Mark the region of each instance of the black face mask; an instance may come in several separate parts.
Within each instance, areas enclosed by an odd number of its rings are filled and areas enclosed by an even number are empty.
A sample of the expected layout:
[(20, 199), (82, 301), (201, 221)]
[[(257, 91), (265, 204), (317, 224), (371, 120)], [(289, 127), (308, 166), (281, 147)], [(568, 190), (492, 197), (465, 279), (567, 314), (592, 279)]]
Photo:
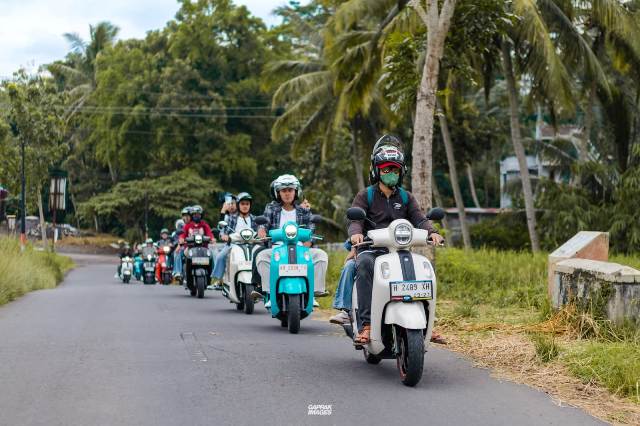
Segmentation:
[(199, 223), (200, 222), (202, 218), (199, 216), (196, 216), (192, 217), (192, 219), (195, 223)]

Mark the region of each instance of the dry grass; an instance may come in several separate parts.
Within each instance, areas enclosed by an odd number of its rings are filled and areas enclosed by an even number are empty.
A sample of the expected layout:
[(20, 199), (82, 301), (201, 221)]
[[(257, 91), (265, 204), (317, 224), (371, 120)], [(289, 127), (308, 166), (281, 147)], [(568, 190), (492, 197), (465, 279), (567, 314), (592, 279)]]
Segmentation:
[[(616, 396), (609, 389), (594, 381), (584, 381), (574, 375), (565, 361), (565, 350), (545, 362), (541, 360), (535, 337), (543, 335), (553, 340), (554, 344), (564, 348), (576, 346), (576, 337), (581, 336), (580, 322), (575, 321), (576, 312), (569, 308), (559, 312), (547, 321), (522, 323), (530, 315), (526, 311), (522, 314), (505, 315), (505, 321), (495, 321), (481, 322), (453, 315), (455, 311), (455, 302), (439, 303), (441, 309), (439, 314), (438, 331), (444, 334), (449, 343), (447, 348), (470, 357), (477, 366), (491, 369), (494, 377), (532, 386), (549, 394), (556, 404), (575, 406), (602, 420), (621, 425), (640, 424), (640, 406), (629, 399)], [(491, 318), (493, 312), (485, 313), (482, 319)]]

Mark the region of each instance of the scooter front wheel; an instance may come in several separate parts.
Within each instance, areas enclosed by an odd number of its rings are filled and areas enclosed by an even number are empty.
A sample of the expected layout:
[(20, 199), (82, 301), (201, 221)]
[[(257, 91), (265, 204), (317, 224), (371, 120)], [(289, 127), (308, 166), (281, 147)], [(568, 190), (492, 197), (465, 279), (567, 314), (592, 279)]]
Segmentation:
[(367, 363), (375, 365), (379, 364), (382, 360), (380, 357), (369, 352), (366, 348), (367, 347), (363, 347), (363, 352), (364, 358)]
[(401, 380), (404, 385), (412, 387), (418, 384), (422, 377), (424, 361), (424, 338), (422, 330), (410, 330), (399, 327), (397, 327), (398, 344), (399, 352), (396, 356), (397, 361), (397, 365)]
[(254, 302), (252, 296), (251, 298), (251, 294), (254, 290), (254, 286), (252, 285), (246, 285), (244, 288), (244, 310), (245, 314), (249, 315), (253, 313), (254, 309)]
[(196, 282), (197, 298), (204, 298), (204, 295), (206, 287), (206, 281), (205, 277), (201, 276), (197, 277), (196, 278)]
[(297, 334), (300, 328), (300, 315), (301, 317), (300, 308), (300, 295), (288, 295), (287, 314), (287, 319), (289, 332), (292, 334)]

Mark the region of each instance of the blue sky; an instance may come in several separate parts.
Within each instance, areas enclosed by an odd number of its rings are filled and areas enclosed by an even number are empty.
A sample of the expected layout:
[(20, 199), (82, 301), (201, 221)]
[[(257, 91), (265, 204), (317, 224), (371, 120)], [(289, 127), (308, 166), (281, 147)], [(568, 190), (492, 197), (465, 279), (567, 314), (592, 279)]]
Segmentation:
[[(9, 76), (21, 66), (30, 71), (35, 71), (39, 65), (64, 57), (69, 47), (62, 35), (66, 32), (76, 32), (86, 39), (89, 25), (104, 20), (108, 20), (120, 27), (120, 38), (142, 38), (148, 30), (162, 28), (167, 21), (172, 19), (178, 9), (177, 0), (0, 0), (0, 78)], [(236, 4), (245, 4), (253, 14), (262, 18), (269, 25), (276, 24), (276, 19), (270, 14), (274, 8), (287, 3), (287, 0), (235, 0)]]

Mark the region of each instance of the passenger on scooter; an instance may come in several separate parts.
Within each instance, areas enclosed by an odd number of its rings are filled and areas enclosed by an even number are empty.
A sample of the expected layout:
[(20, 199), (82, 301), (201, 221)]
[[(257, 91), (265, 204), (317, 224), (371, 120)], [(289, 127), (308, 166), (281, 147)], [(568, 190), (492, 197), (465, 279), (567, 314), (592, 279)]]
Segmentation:
[[(254, 216), (250, 212), (252, 204), (252, 196), (246, 192), (242, 192), (237, 195), (238, 213), (227, 213), (225, 217), (225, 222), (227, 222), (227, 229), (220, 229), (220, 238), (223, 242), (228, 243), (230, 234), (239, 232), (244, 229), (251, 229), (257, 232), (257, 226), (254, 221)], [(220, 283), (224, 274), (226, 266), (226, 260), (231, 248), (230, 244), (225, 244), (223, 248), (217, 253), (213, 274), (213, 278), (219, 282), (216, 288), (219, 288)]]
[(352, 247), (350, 240), (347, 240), (344, 245), (345, 248), (349, 253), (346, 258), (335, 293), (332, 307), (340, 312), (330, 317), (329, 322), (340, 325), (351, 323), (348, 312), (352, 308), (352, 292), (355, 279), (356, 268), (355, 259), (356, 249)]
[[(299, 180), (294, 175), (282, 175), (273, 182), (273, 192), (276, 197), (276, 202), (269, 203), (265, 208), (264, 215), (268, 221), (268, 225), (258, 227), (258, 238), (265, 238), (269, 230), (282, 228), (286, 222), (292, 221), (313, 231), (316, 225), (310, 221), (312, 215), (311, 210), (301, 207), (298, 202), (301, 192), (301, 186)], [(266, 246), (258, 249), (254, 254), (254, 264), (252, 278), (256, 288), (261, 287), (263, 293), (268, 293), (270, 289), (270, 267), (272, 250)], [(315, 248), (310, 248), (314, 269), (315, 296), (326, 296), (325, 285), (325, 280), (328, 263), (328, 257), (325, 251)], [(258, 299), (262, 294), (257, 291), (251, 294)], [(312, 242), (305, 242), (304, 246), (311, 247)], [(270, 308), (270, 299), (264, 306)], [(319, 306), (314, 298), (314, 306)]]
[(182, 219), (177, 220), (175, 225), (176, 229), (173, 236), (174, 244), (176, 248), (173, 257), (173, 277), (179, 282), (182, 276), (183, 270), (184, 243), (180, 242), (184, 240), (184, 228), (191, 220), (190, 211), (190, 207), (185, 207), (182, 211)]
[[(348, 230), (351, 243), (355, 246), (363, 242), (368, 230), (386, 228), (395, 219), (406, 219), (415, 227), (429, 231), (429, 239), (435, 244), (439, 244), (444, 240), (426, 217), (414, 196), (401, 187), (402, 179), (406, 171), (405, 158), (401, 148), (401, 143), (395, 136), (385, 135), (377, 141), (371, 156), (370, 175), (371, 186), (359, 192), (352, 203), (352, 207), (358, 207), (364, 209), (367, 214), (367, 218), (375, 223), (375, 229), (368, 221), (351, 221)], [(376, 257), (388, 251), (366, 247), (357, 247), (356, 270), (356, 280), (358, 299), (358, 311), (362, 326), (355, 340), (359, 344), (367, 344), (370, 339), (370, 316), (374, 267)]]
[(120, 261), (117, 268), (117, 278), (119, 278), (121, 274), (122, 266), (122, 259), (126, 257), (133, 259), (133, 252), (131, 248), (128, 243), (125, 242), (122, 247), (121, 252), (120, 250), (119, 257)]
[(225, 196), (225, 200), (220, 212), (220, 221), (228, 221), (229, 216), (232, 215), (237, 214), (238, 207), (237, 204), (238, 201), (236, 196), (232, 194), (228, 193)]

